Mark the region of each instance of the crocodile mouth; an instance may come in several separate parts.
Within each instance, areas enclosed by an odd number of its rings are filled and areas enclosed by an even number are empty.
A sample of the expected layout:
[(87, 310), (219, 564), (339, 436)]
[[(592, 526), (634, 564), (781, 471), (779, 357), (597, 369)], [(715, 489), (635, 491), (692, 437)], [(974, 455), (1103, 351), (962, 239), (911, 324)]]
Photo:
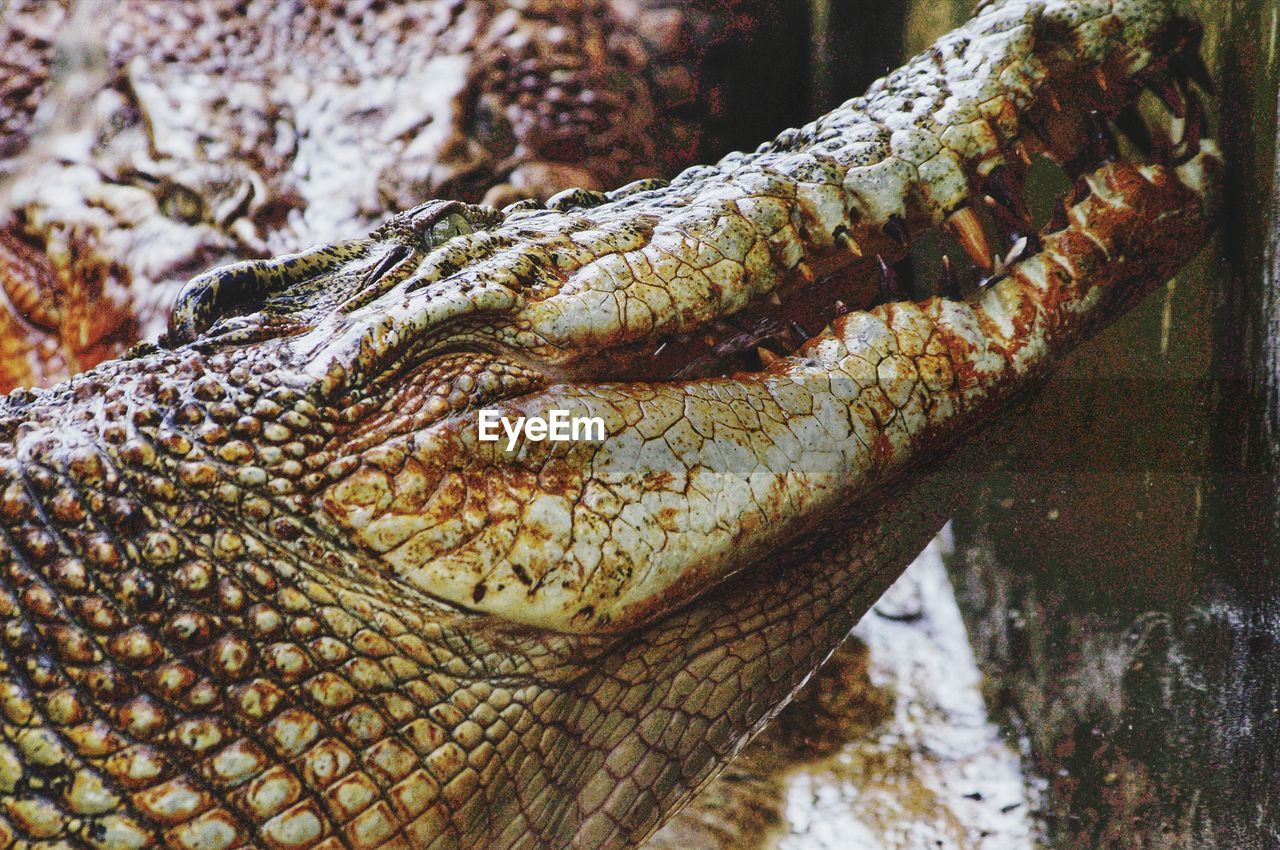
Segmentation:
[[(435, 403), (415, 420), (419, 426), (564, 382), (615, 381), (656, 382), (722, 378), (768, 370), (827, 335), (839, 317), (891, 303), (939, 298), (971, 302), (1043, 251), (1046, 241), (1069, 230), (1096, 191), (1119, 179), (1140, 194), (1154, 175), (1186, 169), (1185, 179), (1197, 185), (1202, 155), (1217, 160), (1200, 92), (1212, 94), (1212, 83), (1199, 55), (1200, 31), (1196, 23), (1175, 18), (1134, 55), (1114, 54), (1099, 62), (1083, 61), (1062, 48), (1043, 54), (1026, 92), (984, 115), (955, 173), (928, 176), (918, 163), (914, 175), (874, 175), (855, 188), (854, 219), (821, 233), (821, 212), (804, 207), (791, 213), (798, 246), (772, 243), (766, 284), (744, 298), (741, 281), (707, 283), (699, 304), (670, 306), (683, 279), (626, 267), (610, 270), (610, 287), (643, 290), (624, 307), (611, 303), (571, 260), (562, 268), (555, 267), (576, 232), (610, 221), (610, 208), (636, 215), (635, 243), (656, 242), (667, 209), (682, 207), (661, 197), (683, 181), (700, 191), (721, 192), (718, 177), (693, 168), (671, 184), (648, 180), (610, 193), (571, 189), (543, 203), (525, 200), (503, 210), (501, 231), (514, 232), (515, 259), (534, 266), (516, 286), (502, 265), (501, 308), (510, 318), (494, 322), (483, 308), (439, 324), (412, 356), (424, 381), (411, 380), (389, 409), (420, 408), (432, 393), (451, 392), (450, 378), (465, 370), (472, 376), (488, 368), (504, 377), (487, 392)], [(406, 288), (431, 292), (454, 266), (444, 259), (445, 273), (410, 275)], [(784, 135), (761, 151), (789, 155), (809, 127)], [(669, 227), (690, 245), (713, 246), (714, 238), (676, 224)], [(880, 93), (896, 84), (890, 76), (854, 105), (873, 113)], [(1074, 223), (1081, 232), (1109, 227), (1105, 210)], [(648, 326), (623, 314), (636, 309), (655, 314)], [(893, 132), (879, 128), (884, 138), (871, 140), (889, 149)], [(597, 267), (626, 254), (616, 252), (593, 259)], [(542, 251), (521, 254), (523, 239)], [(401, 248), (405, 269), (417, 263)], [(658, 200), (652, 213), (643, 201), (651, 195)]]
[[(328, 520), (413, 587), (463, 609), (553, 630), (584, 632), (636, 629), (816, 530), (947, 453), (1049, 373), (1061, 355), (1112, 321), (1192, 256), (1212, 225), (1220, 154), (1205, 132), (1198, 27), (1157, 4), (1123, 5), (1090, 18), (1075, 4), (1028, 6), (990, 3), (978, 18), (838, 110), (755, 151), (684, 172), (668, 184), (645, 182), (606, 193), (575, 189), (540, 203), (523, 201), (411, 262), (340, 320), (307, 332), (295, 349), (349, 414), (338, 448), (351, 456), (344, 477), (320, 496)], [(482, 410), (512, 422), (563, 414), (601, 424), (599, 440), (486, 442), (477, 421)], [(394, 495), (402, 487), (431, 497), (401, 504)], [(362, 262), (380, 269), (386, 258), (372, 250)], [(386, 470), (386, 445), (404, 443)], [(1027, 192), (1038, 181), (1053, 191)]]
[(695, 379), (766, 370), (830, 330), (831, 322), (844, 315), (889, 303), (938, 297), (956, 300), (973, 299), (1042, 251), (1046, 240), (1070, 227), (1072, 210), (1117, 174), (1141, 174), (1145, 168), (1176, 170), (1196, 158), (1207, 135), (1207, 119), (1200, 92), (1214, 93), (1211, 81), (1199, 55), (1200, 31), (1190, 28), (1136, 74), (1115, 63), (1051, 66), (1031, 102), (1016, 114), (1017, 132), (1001, 144), (998, 158), (978, 163), (968, 174), (970, 195), (940, 222), (908, 196), (902, 215), (890, 214), (878, 230), (853, 237), (847, 229), (834, 235), (836, 254), (803, 259), (780, 286), (733, 313), (717, 317), (693, 329), (598, 351), (588, 363), (574, 363), (566, 372), (571, 378), (650, 381)]

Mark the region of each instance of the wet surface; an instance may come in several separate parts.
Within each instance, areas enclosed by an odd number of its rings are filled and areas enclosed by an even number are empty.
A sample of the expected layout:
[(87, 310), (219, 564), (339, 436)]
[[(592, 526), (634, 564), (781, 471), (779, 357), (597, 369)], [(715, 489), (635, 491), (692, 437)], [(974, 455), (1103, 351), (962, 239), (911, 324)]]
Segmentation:
[(980, 686), (981, 679), (942, 560), (943, 545), (935, 540), (859, 624), (851, 637), (765, 732), (703, 794), (650, 842), (649, 849), (842, 850), (943, 847), (964, 850), (1019, 850), (1033, 847), (1035, 787), (1024, 782), (1017, 751), (988, 716)]
[(872, 684), (891, 696), (891, 716), (864, 736), (847, 740), (831, 756), (804, 766), (788, 777), (785, 810), (786, 832), (772, 845), (781, 850), (850, 850), (854, 848), (912, 848), (937, 847), (1000, 850), (1032, 847), (1031, 796), (1020, 771), (1018, 755), (988, 716), (980, 689), (980, 677), (942, 561), (939, 543), (930, 546), (853, 632), (868, 648), (868, 670)]

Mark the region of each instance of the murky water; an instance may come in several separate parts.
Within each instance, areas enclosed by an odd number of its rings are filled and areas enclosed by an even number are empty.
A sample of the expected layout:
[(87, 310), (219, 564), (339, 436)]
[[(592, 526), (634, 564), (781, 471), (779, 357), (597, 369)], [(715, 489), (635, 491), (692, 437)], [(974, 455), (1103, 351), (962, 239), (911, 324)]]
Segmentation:
[(778, 850), (850, 850), (895, 847), (942, 847), (981, 850), (1017, 850), (1033, 847), (1032, 801), (1037, 793), (1023, 778), (1018, 753), (989, 718), (981, 688), (981, 679), (942, 560), (942, 544), (934, 542), (858, 626), (853, 635), (867, 645), (870, 683), (890, 695), (886, 721), (861, 737), (847, 741), (832, 755), (797, 769), (785, 780), (785, 830), (773, 846)]

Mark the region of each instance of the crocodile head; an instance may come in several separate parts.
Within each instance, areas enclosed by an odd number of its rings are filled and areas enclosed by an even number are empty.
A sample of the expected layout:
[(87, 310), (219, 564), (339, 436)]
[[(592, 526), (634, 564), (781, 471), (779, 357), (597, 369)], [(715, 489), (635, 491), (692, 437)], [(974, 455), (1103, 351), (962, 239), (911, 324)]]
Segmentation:
[[(579, 190), (502, 210), (438, 200), (401, 214), (366, 238), (212, 271), (187, 285), (162, 342), (45, 392), (11, 394), (2, 407), (3, 612), (8, 619), (0, 705), (13, 725), (0, 729), (0, 836), (75, 838), (95, 846), (622, 847), (637, 845), (723, 765), (803, 681), (942, 522), (964, 469), (942, 459), (1046, 375), (1065, 351), (1110, 322), (1193, 254), (1211, 224), (1217, 151), (1204, 129), (1194, 88), (1196, 28), (1160, 0), (989, 2), (975, 20), (835, 112), (759, 148), (677, 176), (604, 193)], [(940, 293), (908, 300), (892, 267), (934, 230), (957, 242), (977, 268), (939, 260)], [(1061, 163), (1076, 184), (1061, 211), (1037, 228), (1021, 198), (1026, 163), (1037, 154)], [(562, 415), (591, 424), (569, 441), (482, 439), (482, 410), (510, 422)], [(1144, 124), (1132, 111), (1147, 90), (1159, 95)], [(1126, 125), (1141, 144), (1118, 146), (1111, 124)]]

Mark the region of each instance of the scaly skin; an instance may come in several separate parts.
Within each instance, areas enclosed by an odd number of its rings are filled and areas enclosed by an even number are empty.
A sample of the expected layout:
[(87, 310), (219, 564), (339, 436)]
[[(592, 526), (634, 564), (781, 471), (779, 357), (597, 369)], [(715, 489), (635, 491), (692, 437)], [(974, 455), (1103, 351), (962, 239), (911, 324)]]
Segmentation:
[[(539, 210), (433, 202), (396, 217), (367, 238), (217, 271), (188, 284), (163, 342), (48, 391), (15, 393), (0, 407), (0, 540), (3, 647), (0, 669), (0, 846), (407, 848), (635, 847), (690, 797), (782, 705), (943, 521), (967, 457), (938, 462), (1046, 376), (1063, 353), (1114, 319), (1191, 255), (1211, 224), (1217, 152), (1193, 122), (1164, 165), (1108, 161), (1085, 175), (1062, 223), (1031, 253), (978, 293), (843, 313), (804, 346), (762, 370), (684, 381), (635, 381), (667, 341), (727, 316), (878, 251), (902, 255), (901, 239), (944, 221), (974, 244), (965, 209), (982, 181), (999, 179), (1020, 147), (1043, 148), (1075, 169), (1097, 158), (1079, 140), (1080, 81), (1103, 77), (1093, 105), (1109, 117), (1194, 43), (1194, 29), (1159, 0), (1006, 0), (839, 110), (760, 149), (682, 174), (669, 185), (566, 193)], [(477, 440), (477, 408), (517, 415), (563, 409), (604, 419), (604, 440), (505, 446)]]

